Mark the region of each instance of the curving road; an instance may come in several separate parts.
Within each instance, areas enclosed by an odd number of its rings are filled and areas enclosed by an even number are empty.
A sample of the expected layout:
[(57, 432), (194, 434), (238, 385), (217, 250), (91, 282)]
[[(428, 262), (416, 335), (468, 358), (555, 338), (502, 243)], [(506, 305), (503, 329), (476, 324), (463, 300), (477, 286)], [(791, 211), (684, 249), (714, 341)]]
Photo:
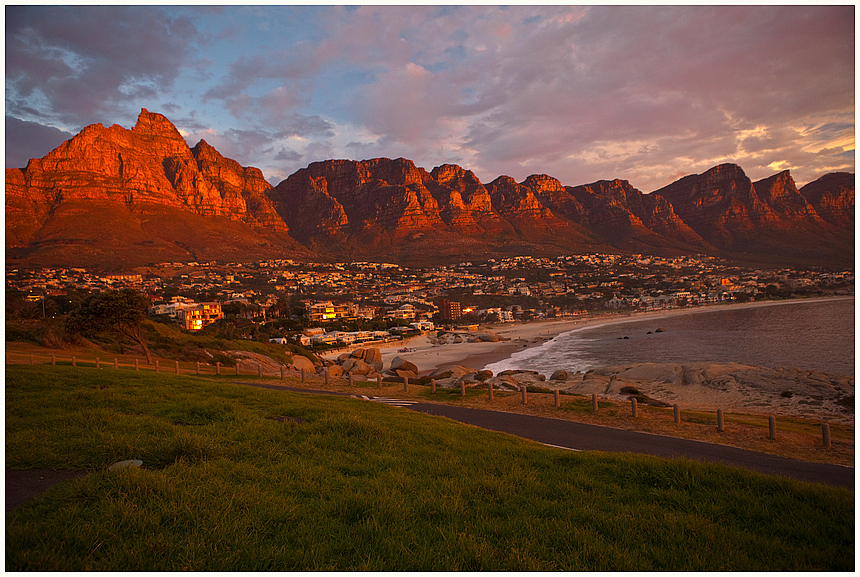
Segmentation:
[[(854, 489), (854, 468), (837, 465), (800, 461), (732, 447), (691, 440), (535, 416), (418, 402), (411, 402), (406, 408), (428, 414), (446, 417), (463, 423), (510, 434), (549, 445), (573, 450), (640, 453), (666, 458), (685, 457), (699, 461), (720, 463), (745, 468), (766, 474), (784, 476), (800, 480)], [(354, 396), (347, 393), (304, 389), (246, 382), (241, 384), (294, 392), (348, 396)]]

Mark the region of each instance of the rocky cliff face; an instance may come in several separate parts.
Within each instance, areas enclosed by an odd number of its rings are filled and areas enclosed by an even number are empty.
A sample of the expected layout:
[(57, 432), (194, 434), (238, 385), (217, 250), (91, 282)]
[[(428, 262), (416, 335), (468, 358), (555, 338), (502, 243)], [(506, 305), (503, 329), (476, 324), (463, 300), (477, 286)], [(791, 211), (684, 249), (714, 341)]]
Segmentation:
[(94, 123), (41, 159), (32, 159), (24, 169), (6, 169), (6, 212), (7, 256), (41, 255), (41, 263), (50, 264), (78, 256), (84, 265), (92, 262), (135, 263), (154, 260), (196, 260), (216, 255), (233, 256), (252, 250), (273, 254), (283, 252), (309, 254), (288, 237), (287, 228), (264, 193), (270, 187), (258, 169), (244, 168), (220, 155), (204, 141), (191, 150), (177, 130), (164, 116), (143, 109), (131, 131), (115, 125), (108, 128)]
[(799, 192), (825, 221), (840, 227), (853, 227), (855, 220), (854, 209), (855, 175), (850, 173), (838, 172), (825, 175), (801, 188)]
[[(668, 200), (680, 218), (712, 246), (735, 255), (759, 255), (783, 262), (813, 262), (818, 260), (817, 264), (849, 263), (848, 254), (853, 261), (853, 225), (851, 230), (826, 222), (807, 199), (798, 191), (788, 171), (753, 183), (737, 165), (725, 164), (716, 167), (700, 175), (691, 175), (652, 193)], [(853, 200), (853, 188), (850, 195)]]
[(259, 169), (241, 166), (202, 141), (191, 149), (167, 118), (143, 109), (133, 129), (92, 125), (41, 159), (32, 159), (25, 169), (6, 169), (6, 258), (38, 265), (93, 265), (125, 266), (169, 260), (254, 260), (264, 257), (324, 258), (396, 261), (415, 264), (526, 254), (545, 256), (586, 252), (628, 252), (665, 255), (704, 253), (757, 262), (821, 264), (853, 264), (854, 214), (854, 175), (845, 173), (828, 174), (798, 191), (788, 171), (753, 183), (736, 164), (722, 164), (700, 175), (691, 175), (648, 195), (619, 179), (570, 187), (547, 175), (532, 175), (520, 183), (504, 175), (485, 185), (469, 170), (447, 163), (428, 172), (407, 159), (335, 160), (313, 163), (272, 188)]

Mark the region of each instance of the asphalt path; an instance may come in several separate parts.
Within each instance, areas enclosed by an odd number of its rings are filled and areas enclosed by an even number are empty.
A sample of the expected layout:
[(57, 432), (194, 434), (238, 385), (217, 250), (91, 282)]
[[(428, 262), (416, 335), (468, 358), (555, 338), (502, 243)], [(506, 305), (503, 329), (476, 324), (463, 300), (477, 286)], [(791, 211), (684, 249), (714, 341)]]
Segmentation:
[[(854, 489), (854, 468), (837, 465), (809, 462), (784, 458), (738, 448), (679, 438), (535, 416), (427, 403), (415, 402), (407, 406), (414, 411), (443, 417), (482, 428), (510, 434), (551, 446), (580, 451), (626, 452), (652, 455), (665, 458), (684, 457), (699, 461), (720, 463), (753, 470), (765, 474), (783, 476), (800, 480)], [(354, 395), (329, 391), (301, 389), (276, 385), (268, 385), (247, 382), (242, 384), (293, 392), (336, 395), (349, 397)]]

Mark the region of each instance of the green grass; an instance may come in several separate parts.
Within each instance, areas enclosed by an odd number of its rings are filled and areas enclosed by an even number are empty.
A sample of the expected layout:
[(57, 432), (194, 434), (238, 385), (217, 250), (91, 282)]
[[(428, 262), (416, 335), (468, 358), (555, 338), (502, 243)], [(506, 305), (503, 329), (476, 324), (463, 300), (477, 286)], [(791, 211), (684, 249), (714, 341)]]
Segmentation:
[[(274, 391), (231, 384), (230, 380), (66, 367), (11, 365), (6, 372), (6, 468), (87, 469), (90, 475), (61, 484), (7, 515), (6, 570), (260, 571), (265, 570), (365, 571), (782, 570), (854, 570), (854, 491), (798, 482), (712, 464), (629, 455), (564, 451), (399, 408), (353, 399)], [(107, 471), (109, 463), (141, 458), (145, 468)]]

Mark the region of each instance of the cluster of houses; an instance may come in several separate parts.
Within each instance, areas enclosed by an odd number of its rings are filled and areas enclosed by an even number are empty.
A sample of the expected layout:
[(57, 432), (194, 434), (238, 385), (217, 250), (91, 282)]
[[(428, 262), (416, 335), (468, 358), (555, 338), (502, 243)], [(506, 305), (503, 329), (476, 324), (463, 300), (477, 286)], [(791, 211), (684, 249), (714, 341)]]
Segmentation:
[[(402, 336), (407, 333), (419, 331), (430, 331), (435, 329), (434, 323), (427, 321), (417, 321), (405, 326), (400, 326), (385, 330), (355, 331), (351, 332), (341, 331), (327, 331), (320, 327), (307, 328), (301, 333), (293, 335), (292, 339), (303, 346), (337, 345), (346, 346), (358, 343), (383, 342)], [(281, 344), (288, 344), (291, 340), (286, 337), (269, 338), (270, 342)]]
[[(255, 263), (163, 263), (149, 267), (145, 273), (100, 274), (80, 268), (25, 270), (7, 266), (7, 290), (24, 291), (32, 301), (65, 295), (73, 290), (96, 291), (132, 287), (149, 295), (154, 303), (163, 301), (165, 294), (181, 294), (198, 299), (174, 297), (169, 303), (152, 306), (151, 314), (167, 315), (189, 330), (199, 330), (223, 317), (222, 305), (246, 302), (248, 318), (269, 318), (292, 313), (288, 302), (303, 300), (312, 325), (343, 319), (388, 319), (404, 326), (438, 317), (453, 321), (469, 313), (507, 323), (519, 318), (543, 318), (577, 314), (584, 309), (652, 309), (727, 301), (736, 298), (751, 298), (763, 292), (838, 294), (853, 294), (854, 271), (743, 269), (710, 257), (690, 256), (667, 258), (636, 255), (589, 254), (544, 258), (523, 256), (424, 268), (408, 268), (386, 263), (301, 263), (289, 260), (272, 260)], [(515, 305), (491, 308), (469, 308), (470, 303), (490, 303), (496, 295), (499, 302), (512, 302), (511, 296), (521, 297), (526, 310)]]

